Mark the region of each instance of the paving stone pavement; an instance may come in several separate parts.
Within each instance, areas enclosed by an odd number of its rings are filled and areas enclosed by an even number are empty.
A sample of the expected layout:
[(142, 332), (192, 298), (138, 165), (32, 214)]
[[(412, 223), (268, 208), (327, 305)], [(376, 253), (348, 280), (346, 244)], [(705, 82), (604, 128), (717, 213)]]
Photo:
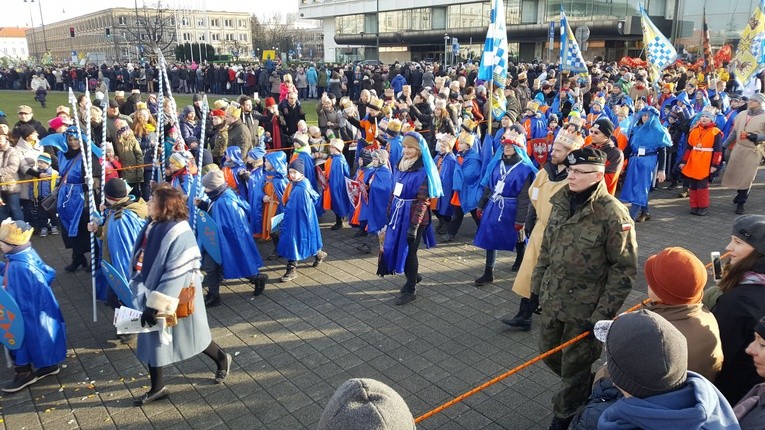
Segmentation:
[[(97, 323), (92, 322), (89, 272), (65, 273), (62, 269), (71, 257), (58, 236), (34, 237), (33, 244), (46, 262), (59, 270), (53, 288), (66, 318), (69, 344), (68, 357), (61, 372), (15, 394), (0, 396), (0, 426), (5, 429), (270, 429), (315, 429), (323, 407), (337, 386), (350, 377), (371, 377), (387, 383), (402, 395), (416, 417), (537, 355), (537, 330), (525, 333), (506, 330), (499, 318), (517, 310), (519, 298), (511, 292), (513, 253), (499, 253), (496, 283), (478, 289), (471, 283), (483, 271), (484, 253), (470, 244), (476, 226), (467, 219), (457, 241), (420, 251), (420, 272), (424, 278), (418, 289), (418, 299), (407, 306), (393, 306), (396, 291), (404, 281), (402, 276), (376, 277), (376, 255), (359, 255), (355, 248), (361, 240), (351, 237), (355, 229), (329, 230), (333, 215), (323, 217), (322, 232), (329, 256), (326, 263), (315, 269), (307, 262), (300, 264), (295, 282), (279, 284), (285, 261), (268, 261), (264, 271), (271, 278), (263, 295), (253, 298), (250, 287), (240, 282), (228, 282), (222, 287), (223, 305), (207, 310), (214, 339), (235, 358), (231, 374), (224, 385), (213, 384), (214, 364), (203, 354), (165, 369), (171, 397), (140, 409), (132, 407), (132, 399), (149, 389), (148, 371), (136, 358), (132, 348), (116, 342), (109, 309), (99, 305)], [(540, 362), (419, 424), (420, 429), (545, 429), (551, 419), (551, 398), (560, 381)], [(706, 261), (711, 250), (724, 252), (733, 218), (732, 192), (713, 184), (710, 214), (704, 218), (689, 216), (687, 199), (677, 199), (675, 191), (656, 190), (652, 197), (652, 220), (636, 225), (640, 257), (639, 280), (624, 307), (646, 298), (642, 267), (646, 258), (667, 246), (683, 245)], [(746, 212), (765, 213), (765, 168), (760, 169)], [(12, 378), (12, 371), (2, 366), (0, 381)], [(261, 245), (261, 254), (270, 254), (270, 244)]]

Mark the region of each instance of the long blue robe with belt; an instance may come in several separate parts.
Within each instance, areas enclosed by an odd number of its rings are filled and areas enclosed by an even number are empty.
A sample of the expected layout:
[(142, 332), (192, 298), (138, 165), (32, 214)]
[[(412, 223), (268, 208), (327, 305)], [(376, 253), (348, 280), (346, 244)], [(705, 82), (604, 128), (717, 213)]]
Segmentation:
[(277, 249), (278, 254), (289, 261), (299, 261), (314, 255), (323, 247), (318, 218), (315, 208), (320, 196), (311, 188), (311, 184), (305, 179), (298, 182), (293, 182), (284, 210), (284, 215), (281, 225), (281, 231)]
[(65, 322), (58, 303), (50, 287), (55, 275), (55, 270), (42, 261), (36, 251), (29, 246), (24, 249), (7, 253), (4, 262), (0, 263), (0, 273), (4, 273), (4, 283), (8, 293), (13, 297), (21, 310), (25, 328), (25, 336), (20, 348), (11, 352), (15, 365), (20, 366), (32, 364), (37, 368), (59, 364), (66, 359), (66, 333)]
[[(658, 113), (655, 108), (644, 108), (635, 115), (651, 114), (648, 122), (640, 125), (635, 128), (629, 143), (631, 153), (625, 179), (620, 197), (622, 201), (644, 207), (648, 206), (648, 195), (654, 180), (654, 176), (658, 163), (658, 150), (663, 147), (671, 147), (672, 143), (668, 130), (659, 124)], [(640, 155), (640, 148), (644, 148), (645, 155)]]
[[(318, 193), (319, 188), (318, 186), (315, 165), (314, 161), (309, 152), (300, 152), (296, 151), (295, 153), (299, 155), (297, 156), (304, 161), (304, 176), (308, 180), (312, 190)], [(321, 195), (317, 194), (319, 199), (315, 201), (316, 214), (319, 218), (324, 213), (323, 204), (323, 199)]]
[[(481, 221), (475, 236), (473, 244), (480, 248), (488, 250), (500, 250), (513, 251), (517, 242), (518, 234), (514, 227), (517, 217), (517, 198), (522, 191), (526, 181), (535, 175), (534, 170), (527, 164), (522, 161), (510, 166), (506, 166), (507, 174), (503, 181), (501, 171), (501, 159), (492, 171), (488, 186), (492, 191), (492, 195), (485, 207)], [(497, 184), (501, 181), (505, 182), (501, 192), (497, 194)]]
[(234, 191), (228, 188), (210, 205), (211, 216), (216, 222), (220, 246), (223, 271), (223, 278), (228, 279), (246, 278), (257, 275), (263, 262), (253, 238), (249, 233), (249, 222), (247, 216), (250, 209), (249, 204), (241, 199)]
[[(403, 185), (399, 196), (392, 196), (389, 218), (386, 230), (381, 258), (383, 259), (380, 269), (384, 270), (384, 273), (377, 273), (382, 275), (389, 274), (404, 273), (405, 262), (409, 251), (409, 244), (406, 237), (411, 224), (412, 207), (416, 200), (419, 188), (428, 179), (425, 168), (415, 170), (408, 170), (404, 172), (397, 170), (394, 174), (392, 183), (393, 191), (399, 182)], [(423, 241), (428, 249), (436, 244), (431, 224), (427, 223), (423, 236)]]
[(267, 171), (264, 166), (261, 170), (263, 173), (258, 180), (249, 190), (250, 213), (249, 214), (250, 230), (252, 234), (262, 234), (263, 202), (264, 190), (267, 183), (271, 183), (277, 195), (279, 203), (275, 215), (283, 212), (282, 197), (288, 182), (286, 156), (281, 152), (273, 152), (265, 155), (264, 159), (270, 163), (274, 170)]
[(85, 176), (83, 170), (82, 156), (78, 155), (69, 160), (64, 156), (64, 152), (59, 152), (58, 156), (59, 162), (59, 172), (66, 172), (65, 183), (61, 182), (58, 189), (57, 204), (57, 212), (66, 234), (70, 237), (75, 237), (78, 233), (79, 222), (86, 204), (85, 199)]
[[(115, 211), (108, 209), (105, 214), (106, 218), (104, 225), (107, 230), (104, 233), (107, 243), (109, 262), (115, 269), (119, 273), (123, 276), (126, 281), (130, 279), (130, 261), (132, 257), (132, 252), (138, 237), (146, 222), (133, 211), (126, 208), (121, 209), (119, 218), (115, 219)], [(107, 296), (107, 292), (110, 287), (104, 276), (97, 277), (97, 297), (101, 300), (105, 300)]]

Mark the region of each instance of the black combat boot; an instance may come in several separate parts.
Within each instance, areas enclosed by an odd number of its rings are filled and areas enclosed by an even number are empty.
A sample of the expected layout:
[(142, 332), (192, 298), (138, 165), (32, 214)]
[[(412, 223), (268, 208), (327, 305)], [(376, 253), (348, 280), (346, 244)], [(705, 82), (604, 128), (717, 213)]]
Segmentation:
[(538, 296), (532, 293), (531, 298), (522, 298), (520, 303), (519, 311), (514, 318), (503, 318), (502, 322), (512, 327), (517, 328), (523, 331), (528, 331), (531, 329), (532, 317), (538, 306)]
[(493, 272), (493, 267), (487, 265), (482, 276), (478, 278), (474, 281), (476, 287), (478, 287), (493, 283), (494, 279)]
[(524, 257), (526, 246), (525, 242), (518, 242), (516, 245), (516, 258), (514, 263), (511, 269), (512, 272), (518, 272)]

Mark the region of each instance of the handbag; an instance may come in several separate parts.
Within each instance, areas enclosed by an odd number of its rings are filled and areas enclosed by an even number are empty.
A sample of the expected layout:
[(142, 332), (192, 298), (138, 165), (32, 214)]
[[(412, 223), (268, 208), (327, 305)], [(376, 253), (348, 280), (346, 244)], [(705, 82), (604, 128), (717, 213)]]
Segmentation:
[(193, 283), (189, 286), (181, 289), (179, 296), (179, 303), (176, 309), (176, 314), (177, 318), (184, 318), (189, 316), (194, 313), (194, 309), (195, 287)]
[(52, 189), (50, 194), (40, 201), (40, 207), (48, 213), (52, 215), (56, 214), (57, 206), (57, 198), (60, 185), (66, 183), (66, 179), (68, 175), (69, 171), (74, 165), (77, 159), (82, 155), (78, 154), (73, 161), (69, 164), (64, 172), (58, 185)]

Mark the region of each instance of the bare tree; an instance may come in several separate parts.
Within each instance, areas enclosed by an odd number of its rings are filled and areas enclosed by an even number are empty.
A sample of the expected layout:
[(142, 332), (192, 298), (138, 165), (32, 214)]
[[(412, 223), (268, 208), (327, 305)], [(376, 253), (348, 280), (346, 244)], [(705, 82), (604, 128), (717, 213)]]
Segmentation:
[(176, 42), (176, 27), (174, 11), (170, 9), (160, 0), (153, 4), (149, 5), (145, 3), (140, 7), (138, 5), (138, 0), (134, 0), (135, 22), (135, 26), (128, 26), (127, 29), (133, 39), (144, 45), (144, 50), (153, 55), (158, 48), (167, 56), (172, 55), (173, 51), (172, 47)]

